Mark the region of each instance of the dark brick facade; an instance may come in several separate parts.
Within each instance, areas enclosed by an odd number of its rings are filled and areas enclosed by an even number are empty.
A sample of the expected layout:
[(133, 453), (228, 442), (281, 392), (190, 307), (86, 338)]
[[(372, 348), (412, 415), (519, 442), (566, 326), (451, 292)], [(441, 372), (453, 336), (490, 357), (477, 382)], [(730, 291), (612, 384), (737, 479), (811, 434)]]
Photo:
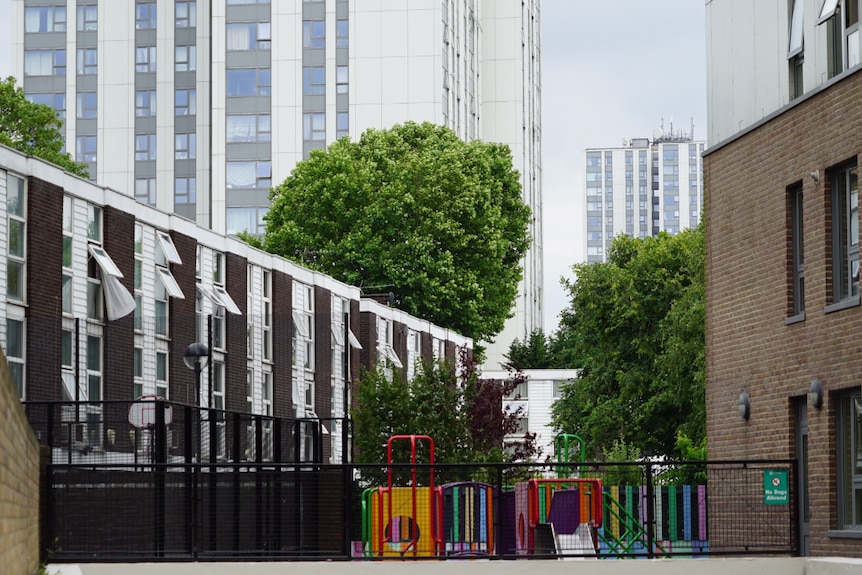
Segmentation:
[[(327, 418), (332, 416), (332, 363), (331, 340), (332, 297), (330, 291), (319, 286), (314, 286), (314, 304), (315, 316), (314, 320), (315, 338), (314, 386), (315, 398), (315, 411), (318, 417)], [(328, 461), (331, 454), (331, 442), (323, 440), (323, 461)]]
[[(835, 394), (847, 390), (858, 390), (862, 381), (862, 344), (857, 334), (862, 330), (862, 308), (858, 305), (829, 313), (824, 308), (831, 303), (831, 207), (828, 169), (858, 157), (862, 148), (862, 108), (857, 101), (862, 86), (862, 72), (857, 72), (799, 102), (774, 118), (704, 155), (707, 258), (707, 415), (709, 459), (798, 458), (794, 407), (804, 400), (813, 378), (823, 381), (825, 403), (819, 410), (807, 404), (810, 498), (811, 554), (862, 556), (859, 540), (830, 536), (827, 531), (837, 528)], [(788, 323), (792, 266), (788, 187), (801, 183), (803, 190), (805, 273), (805, 320)], [(743, 390), (750, 395), (751, 415), (747, 421), (738, 416), (737, 401)], [(819, 171), (819, 182), (808, 174)]]
[[(103, 341), (104, 345), (103, 368), (104, 393), (103, 400), (125, 400), (133, 395), (134, 312), (121, 318), (105, 322)], [(103, 246), (123, 274), (120, 282), (130, 293), (134, 295), (134, 263), (135, 219), (134, 215), (123, 212), (111, 206), (104, 206), (103, 211)]]
[(28, 361), (26, 371), (26, 400), (62, 400), (61, 388), (58, 384), (61, 380), (62, 279), (62, 249), (63, 189), (55, 185), (32, 177), (28, 181), (28, 214), (38, 215), (38, 220), (32, 217), (27, 228), (27, 250), (28, 259), (26, 283), (27, 288), (26, 331), (27, 352), (30, 357), (39, 357), (38, 361)]
[(248, 361), (247, 316), (248, 270), (247, 259), (232, 253), (225, 253), (226, 278), (225, 289), (243, 314), (226, 313), (226, 326), (227, 352), (225, 358), (225, 404), (227, 410), (243, 412), (247, 411), (247, 392), (246, 388)]
[(293, 282), (292, 277), (274, 269), (272, 275), (273, 333), (273, 412), (275, 416), (285, 417), (294, 415), (292, 392), (292, 337), (293, 321), (292, 317), (293, 297)]
[[(184, 299), (171, 298), (169, 302), (171, 349), (169, 360), (170, 395), (172, 400), (197, 405), (198, 400), (195, 396), (195, 373), (186, 366), (183, 358), (186, 347), (197, 340), (195, 310), (197, 294), (196, 284), (197, 254), (197, 242), (195, 238), (173, 231), (170, 235), (182, 262), (180, 265), (171, 265), (171, 272), (184, 293)], [(208, 361), (207, 368), (212, 364)], [(209, 341), (202, 341), (208, 345)]]

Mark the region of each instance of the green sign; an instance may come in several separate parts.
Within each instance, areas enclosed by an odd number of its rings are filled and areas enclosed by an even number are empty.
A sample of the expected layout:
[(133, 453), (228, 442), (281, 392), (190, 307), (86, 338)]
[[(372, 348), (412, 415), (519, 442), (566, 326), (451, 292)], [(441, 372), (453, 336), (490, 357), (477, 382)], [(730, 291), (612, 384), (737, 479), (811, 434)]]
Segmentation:
[(764, 470), (764, 504), (769, 505), (784, 505), (789, 504), (788, 472), (785, 470)]

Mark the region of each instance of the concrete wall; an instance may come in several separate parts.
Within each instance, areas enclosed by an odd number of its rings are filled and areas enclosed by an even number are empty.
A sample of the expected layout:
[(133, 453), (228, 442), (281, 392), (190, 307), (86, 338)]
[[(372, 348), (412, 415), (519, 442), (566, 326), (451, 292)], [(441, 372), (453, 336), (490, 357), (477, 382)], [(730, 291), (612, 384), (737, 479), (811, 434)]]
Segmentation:
[(273, 563), (221, 563), (123, 564), (49, 565), (48, 572), (60, 575), (150, 575), (156, 573), (163, 575), (232, 575), (237, 572), (249, 575), (272, 575), (293, 571), (311, 575), (512, 575), (539, 573), (546, 575), (657, 575), (688, 575), (695, 571), (702, 575), (779, 575), (842, 575), (861, 572), (862, 563), (851, 560), (807, 560), (800, 558), (717, 558), (691, 560), (677, 559), (642, 561), (539, 561), (487, 561), (353, 562)]
[(39, 446), (27, 420), (20, 402), (16, 388), (10, 376), (4, 355), (0, 351), (0, 575), (24, 575), (34, 572), (39, 564)]

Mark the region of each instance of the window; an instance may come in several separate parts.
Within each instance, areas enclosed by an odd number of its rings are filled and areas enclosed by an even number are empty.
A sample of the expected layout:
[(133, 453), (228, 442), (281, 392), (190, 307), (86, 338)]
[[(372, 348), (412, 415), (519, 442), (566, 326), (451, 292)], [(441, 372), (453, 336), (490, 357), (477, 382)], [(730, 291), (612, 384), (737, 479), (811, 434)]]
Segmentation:
[(250, 142), (266, 142), (271, 140), (271, 116), (268, 114), (246, 115), (226, 115), (226, 137), (227, 143)]
[(314, 342), (315, 338), (314, 321), (313, 287), (294, 282), (294, 307), (292, 316), (293, 322), (293, 365), (309, 370), (314, 370)]
[(46, 105), (53, 108), (57, 112), (57, 116), (61, 119), (65, 119), (66, 115), (66, 96), (64, 92), (60, 92), (56, 93), (33, 93), (25, 95), (27, 100), (37, 104)]
[(91, 119), (97, 117), (97, 94), (94, 92), (77, 93), (76, 118), (81, 119)]
[(243, 69), (227, 69), (226, 74), (227, 97), (233, 97), (260, 96), (271, 94), (271, 75), (270, 68), (245, 68)]
[(72, 279), (71, 275), (72, 257), (72, 198), (64, 195), (63, 202), (63, 243), (62, 264), (64, 271), (62, 278), (62, 313), (67, 314), (72, 314)]
[(303, 127), (303, 136), (305, 141), (325, 141), (326, 134), (325, 113), (322, 112), (318, 113), (304, 113), (303, 118), (304, 122)]
[(837, 428), (838, 517), (838, 529), (862, 529), (862, 397), (856, 392), (838, 398), (836, 418)]
[(303, 23), (303, 48), (325, 48), (325, 22), (321, 20), (305, 20)]
[(245, 188), (269, 188), (271, 185), (271, 162), (267, 161), (228, 161), (226, 164), (226, 181), (228, 189)]
[(324, 95), (326, 86), (325, 81), (325, 67), (321, 66), (305, 66), (303, 69), (303, 95)]
[(801, 53), (803, 49), (803, 24), (804, 20), (803, 13), (803, 0), (793, 0), (790, 22), (788, 53), (788, 60)]
[(66, 75), (66, 52), (63, 48), (56, 50), (26, 50), (24, 54), (24, 76), (39, 76), (62, 75)]
[(336, 47), (348, 47), (349, 43), (348, 20), (344, 19), (337, 19), (336, 22)]
[(135, 259), (134, 279), (135, 303), (134, 327), (135, 331), (143, 331), (143, 226), (140, 224), (135, 224), (135, 250), (134, 248)]
[(136, 104), (135, 115), (138, 117), (145, 117), (154, 116), (156, 113), (156, 92), (153, 90), (136, 91)]
[(143, 349), (135, 346), (133, 354), (133, 363), (134, 383), (133, 398), (140, 398), (143, 394)]
[(226, 25), (226, 47), (227, 51), (269, 50), (271, 46), (271, 26), (270, 22), (245, 22), (243, 23), (230, 23)]
[(6, 201), (7, 219), (7, 297), (12, 300), (23, 302), (25, 298), (26, 238), (25, 228), (26, 224), (26, 189), (24, 179), (7, 173), (7, 197)]
[(175, 135), (175, 160), (196, 159), (196, 133), (179, 133)]
[(156, 134), (139, 134), (135, 136), (135, 160), (144, 161), (156, 159)]
[(337, 112), (336, 117), (336, 138), (339, 138), (343, 136), (347, 136), (349, 133), (349, 117), (348, 112)]
[(156, 351), (156, 367), (155, 388), (155, 392), (157, 396), (167, 399), (169, 399), (168, 377), (168, 371), (167, 367), (168, 361), (168, 353), (161, 351)]
[(196, 71), (196, 46), (192, 45), (188, 45), (186, 46), (176, 46), (175, 51), (175, 71)]
[(791, 227), (791, 240), (790, 244), (792, 265), (791, 291), (792, 295), (792, 303), (791, 316), (796, 317), (804, 313), (805, 308), (804, 291), (804, 262), (803, 239), (803, 201), (802, 184), (800, 182), (788, 189), (788, 199), (790, 211)]
[(250, 206), (248, 207), (228, 207), (226, 210), (226, 229), (228, 234), (235, 234), (246, 231), (252, 234), (260, 236), (265, 233), (266, 223), (264, 219), (268, 208)]
[(156, 55), (156, 46), (151, 46), (149, 47), (136, 47), (135, 54), (135, 66), (136, 72), (140, 72), (144, 73), (156, 71), (157, 62)]
[(156, 2), (139, 2), (136, 6), (136, 29), (156, 29)]
[(185, 28), (196, 27), (196, 14), (197, 10), (195, 1), (177, 1), (175, 7), (175, 28)]
[(827, 46), (828, 72), (830, 78), (858, 64), (860, 55), (859, 50), (860, 35), (858, 17), (858, 0), (824, 0), (817, 20), (817, 24), (827, 23)]
[[(164, 280), (154, 283), (155, 321), (155, 335), (160, 336), (167, 337), (169, 333), (169, 328), (168, 323), (169, 319), (168, 310), (168, 300), (169, 294)], [(161, 280), (161, 274), (157, 274)], [(157, 270), (162, 269), (157, 267)]]
[(224, 364), (220, 362), (213, 362), (213, 382), (212, 386), (213, 398), (213, 403), (212, 407), (218, 410), (224, 410), (225, 406), (225, 396), (224, 373)]
[(177, 89), (175, 92), (175, 116), (196, 115), (196, 89)]
[(65, 6), (48, 6), (44, 7), (31, 7), (25, 8), (25, 32), (31, 33), (54, 32), (64, 32), (66, 29), (66, 10)]
[(101, 337), (89, 335), (87, 337), (86, 357), (87, 373), (87, 395), (84, 399), (90, 401), (102, 401), (101, 377), (102, 371), (102, 349), (101, 345), (102, 341)]
[(95, 135), (86, 135), (82, 136), (76, 136), (76, 161), (81, 162), (86, 162), (91, 163), (96, 162), (97, 154), (97, 139)]
[(196, 177), (175, 177), (175, 183), (174, 198), (175, 204), (181, 204), (183, 205), (196, 203)]
[(272, 330), (272, 310), (271, 287), (271, 273), (265, 269), (262, 274), (261, 286), (262, 296), (262, 332), (263, 359), (266, 361), (272, 361), (272, 343), (273, 339)]
[(136, 200), (142, 203), (150, 205), (156, 205), (156, 182), (155, 178), (137, 178), (135, 181), (135, 196)]
[(349, 85), (349, 81), (348, 66), (344, 65), (336, 66), (336, 94), (344, 94), (348, 93)]
[(89, 4), (85, 5), (77, 5), (77, 23), (76, 25), (77, 31), (93, 31), (97, 30), (97, 4)]
[(97, 48), (79, 48), (76, 53), (77, 57), (76, 73), (79, 75), (93, 75), (97, 73)]
[(859, 225), (857, 175), (857, 168), (855, 164), (834, 170), (831, 175), (832, 192), (832, 237), (833, 303), (848, 301), (859, 296)]

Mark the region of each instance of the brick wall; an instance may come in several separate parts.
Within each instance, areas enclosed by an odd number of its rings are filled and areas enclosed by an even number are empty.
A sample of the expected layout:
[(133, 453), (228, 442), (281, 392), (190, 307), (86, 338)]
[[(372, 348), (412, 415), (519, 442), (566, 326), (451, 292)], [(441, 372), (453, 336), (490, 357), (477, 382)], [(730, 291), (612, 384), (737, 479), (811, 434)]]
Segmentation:
[[(786, 458), (796, 457), (794, 401), (803, 401), (813, 378), (822, 380), (826, 396), (821, 410), (807, 406), (812, 554), (862, 555), (858, 540), (829, 537), (826, 531), (837, 528), (836, 471), (835, 392), (860, 388), (862, 368), (862, 309), (858, 306), (826, 314), (824, 308), (831, 300), (829, 168), (857, 157), (862, 149), (862, 106), (857, 105), (862, 83), (862, 73), (855, 73), (730, 143), (704, 156), (707, 255), (707, 409), (709, 459)], [(787, 188), (801, 181), (803, 190), (806, 313), (803, 321), (787, 324), (791, 269)], [(737, 412), (738, 397), (743, 390), (750, 394), (751, 416), (747, 422)], [(819, 183), (808, 174), (819, 170)]]
[(39, 564), (39, 447), (19, 401), (15, 385), (10, 376), (4, 355), (0, 352), (0, 479), (0, 540), (0, 573), (14, 575), (33, 573)]
[(226, 409), (232, 411), (247, 412), (247, 370), (248, 366), (247, 355), (247, 318), (248, 268), (246, 259), (232, 253), (227, 253), (225, 258), (226, 262), (226, 281), (225, 288), (242, 313), (241, 315), (226, 313), (227, 355), (225, 359), (225, 377)]
[(273, 412), (275, 416), (285, 417), (294, 415), (292, 404), (292, 327), (293, 323), (292, 314), (292, 304), (293, 294), (292, 277), (274, 269), (272, 274), (273, 332)]
[[(174, 231), (170, 235), (182, 262), (182, 265), (171, 265), (171, 272), (184, 294), (184, 299), (170, 298), (169, 303), (171, 350), (169, 358), (169, 371), (170, 395), (172, 400), (197, 405), (199, 400), (195, 396), (195, 373), (185, 365), (184, 358), (185, 349), (198, 338), (195, 325), (196, 317), (195, 313), (197, 293), (196, 271), (197, 267), (197, 239)], [(202, 343), (208, 344), (204, 336)]]
[[(116, 320), (106, 321), (104, 331), (104, 400), (126, 400), (133, 395), (134, 312)], [(134, 264), (135, 218), (133, 214), (123, 212), (111, 206), (105, 206), (103, 210), (103, 246), (123, 274), (119, 281), (130, 293), (134, 295)]]
[[(314, 371), (315, 413), (321, 418), (327, 418), (332, 416), (332, 359), (331, 340), (332, 297), (330, 291), (320, 286), (314, 286), (314, 304), (315, 354)], [(329, 461), (331, 454), (331, 443), (326, 437), (323, 443), (322, 461)], [(331, 429), (331, 423), (325, 422), (326, 426)]]

